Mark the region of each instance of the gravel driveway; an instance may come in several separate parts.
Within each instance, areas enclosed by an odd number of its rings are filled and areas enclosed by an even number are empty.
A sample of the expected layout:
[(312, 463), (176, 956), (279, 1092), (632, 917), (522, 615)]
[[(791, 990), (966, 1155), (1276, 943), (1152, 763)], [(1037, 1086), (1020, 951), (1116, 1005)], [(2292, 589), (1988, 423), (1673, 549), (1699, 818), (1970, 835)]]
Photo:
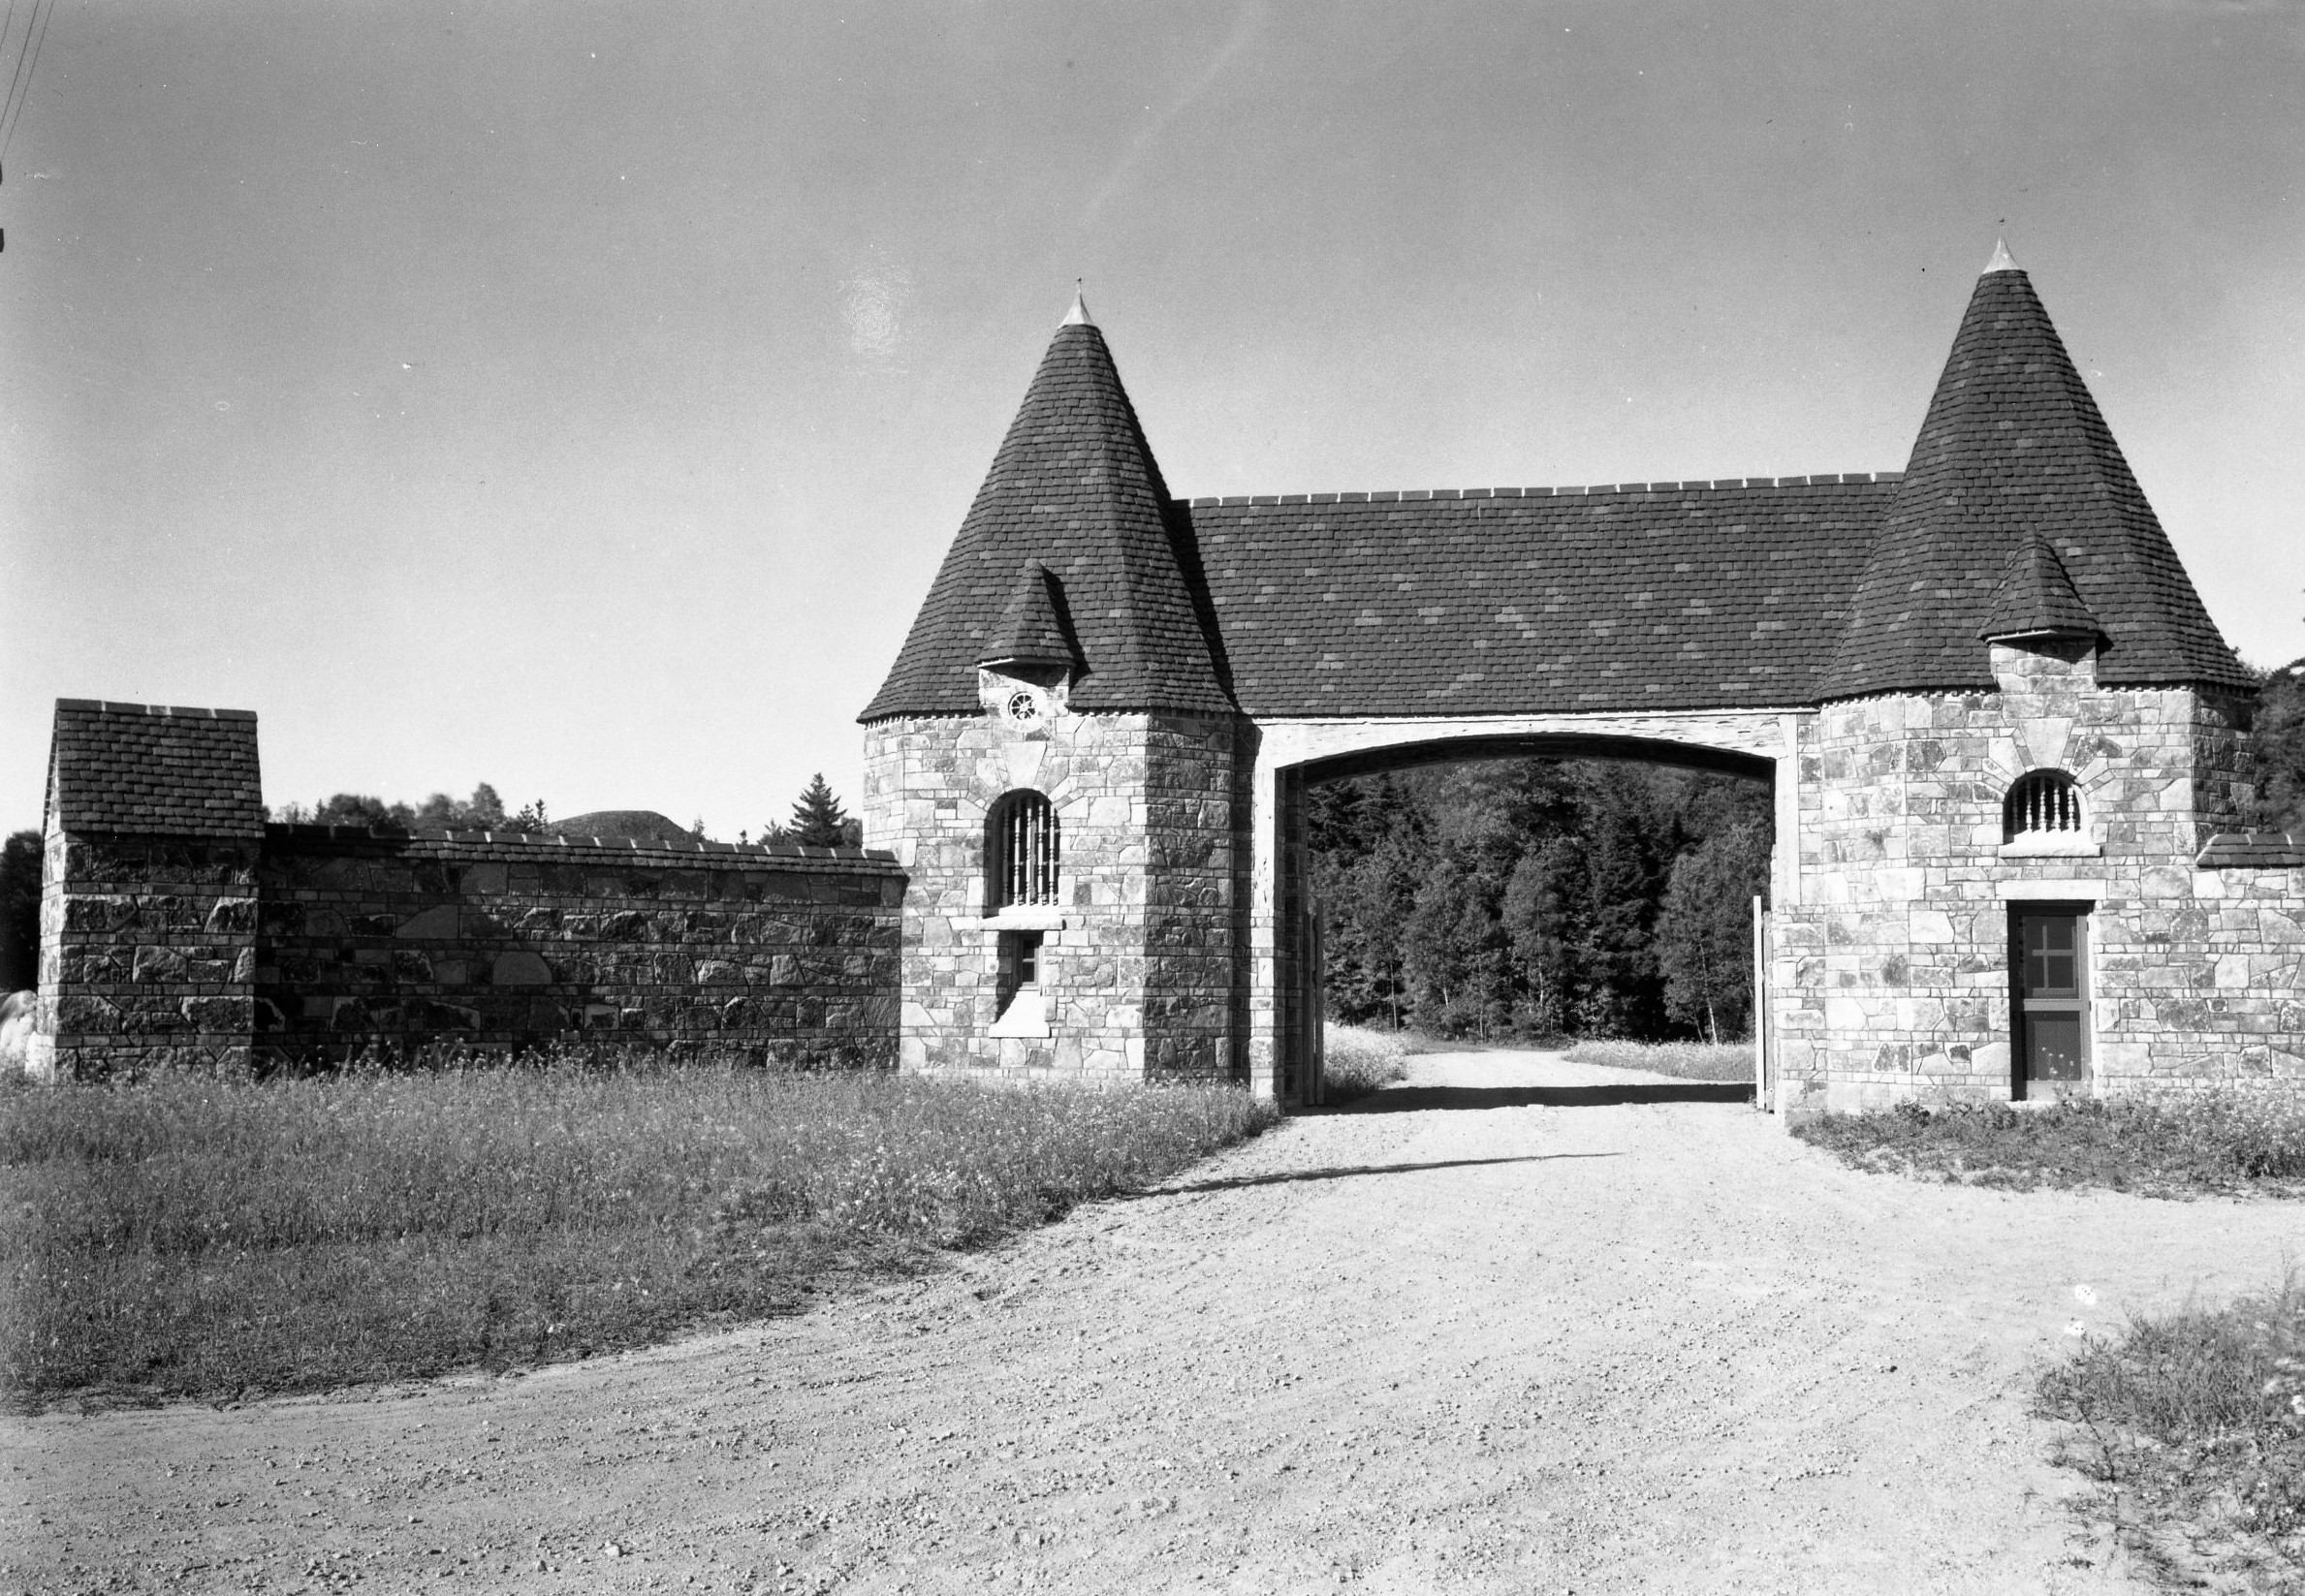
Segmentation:
[(1304, 1116), (1143, 1198), (1106, 1203), (930, 1277), (845, 1299), (795, 1319), (543, 1372), (344, 1397), (8, 1421), (0, 1589), (313, 1589), (1004, 1591), (2102, 1591), (2133, 1588), (2101, 1543), (2077, 1538), (2062, 1500), (2075, 1482), (2041, 1461), (2048, 1430), (2024, 1417), (2030, 1371), (2085, 1326), (2274, 1280), (2303, 1233), (2292, 1205), (1943, 1189), (1847, 1172), (1716, 1089), (1521, 1051), (1425, 1056), (1411, 1080), (1350, 1110)]

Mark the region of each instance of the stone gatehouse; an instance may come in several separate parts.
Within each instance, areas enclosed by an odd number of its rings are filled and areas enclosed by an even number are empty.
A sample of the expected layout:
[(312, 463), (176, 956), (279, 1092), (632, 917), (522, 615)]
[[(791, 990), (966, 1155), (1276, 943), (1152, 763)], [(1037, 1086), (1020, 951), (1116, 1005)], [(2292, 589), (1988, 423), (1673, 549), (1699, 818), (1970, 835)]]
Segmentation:
[(903, 865), (901, 1058), (908, 1069), (1113, 1080), (1226, 1076), (1290, 1101), (1318, 1097), (1319, 971), (1301, 815), (1309, 784), (1410, 764), (1506, 754), (1637, 758), (1744, 772), (1773, 784), (1777, 842), (1762, 950), (1759, 1062), (1776, 1107), (1847, 1107), (1931, 1093), (1988, 1098), (2162, 1092), (2305, 1079), (2305, 837), (2236, 834), (2235, 767), (2255, 690), (2203, 607), (2027, 278), (2000, 250), (1976, 285), (1905, 471), (1718, 481), (1176, 499), (1167, 488), (1099, 330), (1078, 302), (1055, 336), (885, 682), (866, 710), (868, 836)]

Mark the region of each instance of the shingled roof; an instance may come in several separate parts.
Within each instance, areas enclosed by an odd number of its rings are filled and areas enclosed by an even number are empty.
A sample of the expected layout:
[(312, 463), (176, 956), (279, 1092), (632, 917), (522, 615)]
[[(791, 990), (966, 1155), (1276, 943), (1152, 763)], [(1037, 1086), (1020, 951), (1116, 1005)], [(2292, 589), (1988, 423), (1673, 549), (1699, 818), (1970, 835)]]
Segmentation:
[(1241, 706), (1254, 716), (1456, 715), (1802, 704), (1846, 621), (1846, 605), (1893, 481), (1861, 476), (1754, 481), (1639, 484), (1570, 489), (1494, 489), (1194, 501), (1188, 510)]
[[(1087, 667), (1070, 699), (1076, 708), (1238, 706), (1251, 715), (1452, 715), (1790, 705), (1875, 692), (1992, 689), (1987, 635), (2095, 635), (2101, 682), (2252, 686), (2199, 601), (2025, 275), (2000, 251), (1973, 293), (1906, 473), (1561, 488), (1507, 488), (1244, 497), (1171, 504), (1100, 335), (1080, 310), (1058, 332), (886, 682), (863, 716), (976, 712), (975, 664), (1075, 643)], [(1034, 558), (1058, 579), (1035, 585)]]
[(47, 824), (72, 832), (148, 833), (262, 840), (265, 825), (259, 767), (256, 714), (245, 710), (175, 707), (67, 699), (57, 700), (52, 741)]
[(1231, 707), (1178, 549), (1167, 491), (1100, 331), (1079, 306), (1055, 336), (884, 685), (859, 719), (904, 714), (972, 713), (977, 711), (976, 668), (1001, 641), (993, 636), (1030, 560), (1039, 559), (1060, 582), (1081, 662), (1069, 698), (1074, 708), (1223, 710)]
[(2253, 684), (2216, 630), (2024, 272), (2001, 251), (1975, 287), (1909, 462), (1854, 597), (1847, 631), (1816, 690), (1819, 699), (1904, 690), (1992, 688), (1989, 654), (1977, 642), (2013, 551), (2037, 535), (2047, 539), (2104, 637), (2098, 679), (2110, 684), (2200, 683), (2246, 689)]

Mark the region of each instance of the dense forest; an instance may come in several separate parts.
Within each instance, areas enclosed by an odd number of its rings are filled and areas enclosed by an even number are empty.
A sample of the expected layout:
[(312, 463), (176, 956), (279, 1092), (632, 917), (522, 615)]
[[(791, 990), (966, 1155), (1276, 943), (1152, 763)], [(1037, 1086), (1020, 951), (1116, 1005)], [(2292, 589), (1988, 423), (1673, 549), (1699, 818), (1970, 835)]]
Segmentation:
[(1769, 789), (1759, 781), (1623, 763), (1520, 759), (1370, 776), (1319, 785), (1308, 795), (1313, 887), (1323, 914), (1331, 1018), (1478, 1037), (1569, 1033), (1597, 1037), (1735, 1039), (1750, 1023), (1752, 896), (1765, 892), (1772, 834)]

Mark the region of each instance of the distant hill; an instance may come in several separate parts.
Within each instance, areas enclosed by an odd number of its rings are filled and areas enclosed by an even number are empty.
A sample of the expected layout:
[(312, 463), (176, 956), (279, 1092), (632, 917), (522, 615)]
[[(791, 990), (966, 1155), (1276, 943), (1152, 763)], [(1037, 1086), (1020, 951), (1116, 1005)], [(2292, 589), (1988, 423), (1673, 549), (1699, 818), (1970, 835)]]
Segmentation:
[(544, 829), (547, 834), (594, 837), (606, 840), (692, 843), (699, 840), (696, 834), (658, 812), (642, 810), (613, 810), (590, 812), (550, 822)]

